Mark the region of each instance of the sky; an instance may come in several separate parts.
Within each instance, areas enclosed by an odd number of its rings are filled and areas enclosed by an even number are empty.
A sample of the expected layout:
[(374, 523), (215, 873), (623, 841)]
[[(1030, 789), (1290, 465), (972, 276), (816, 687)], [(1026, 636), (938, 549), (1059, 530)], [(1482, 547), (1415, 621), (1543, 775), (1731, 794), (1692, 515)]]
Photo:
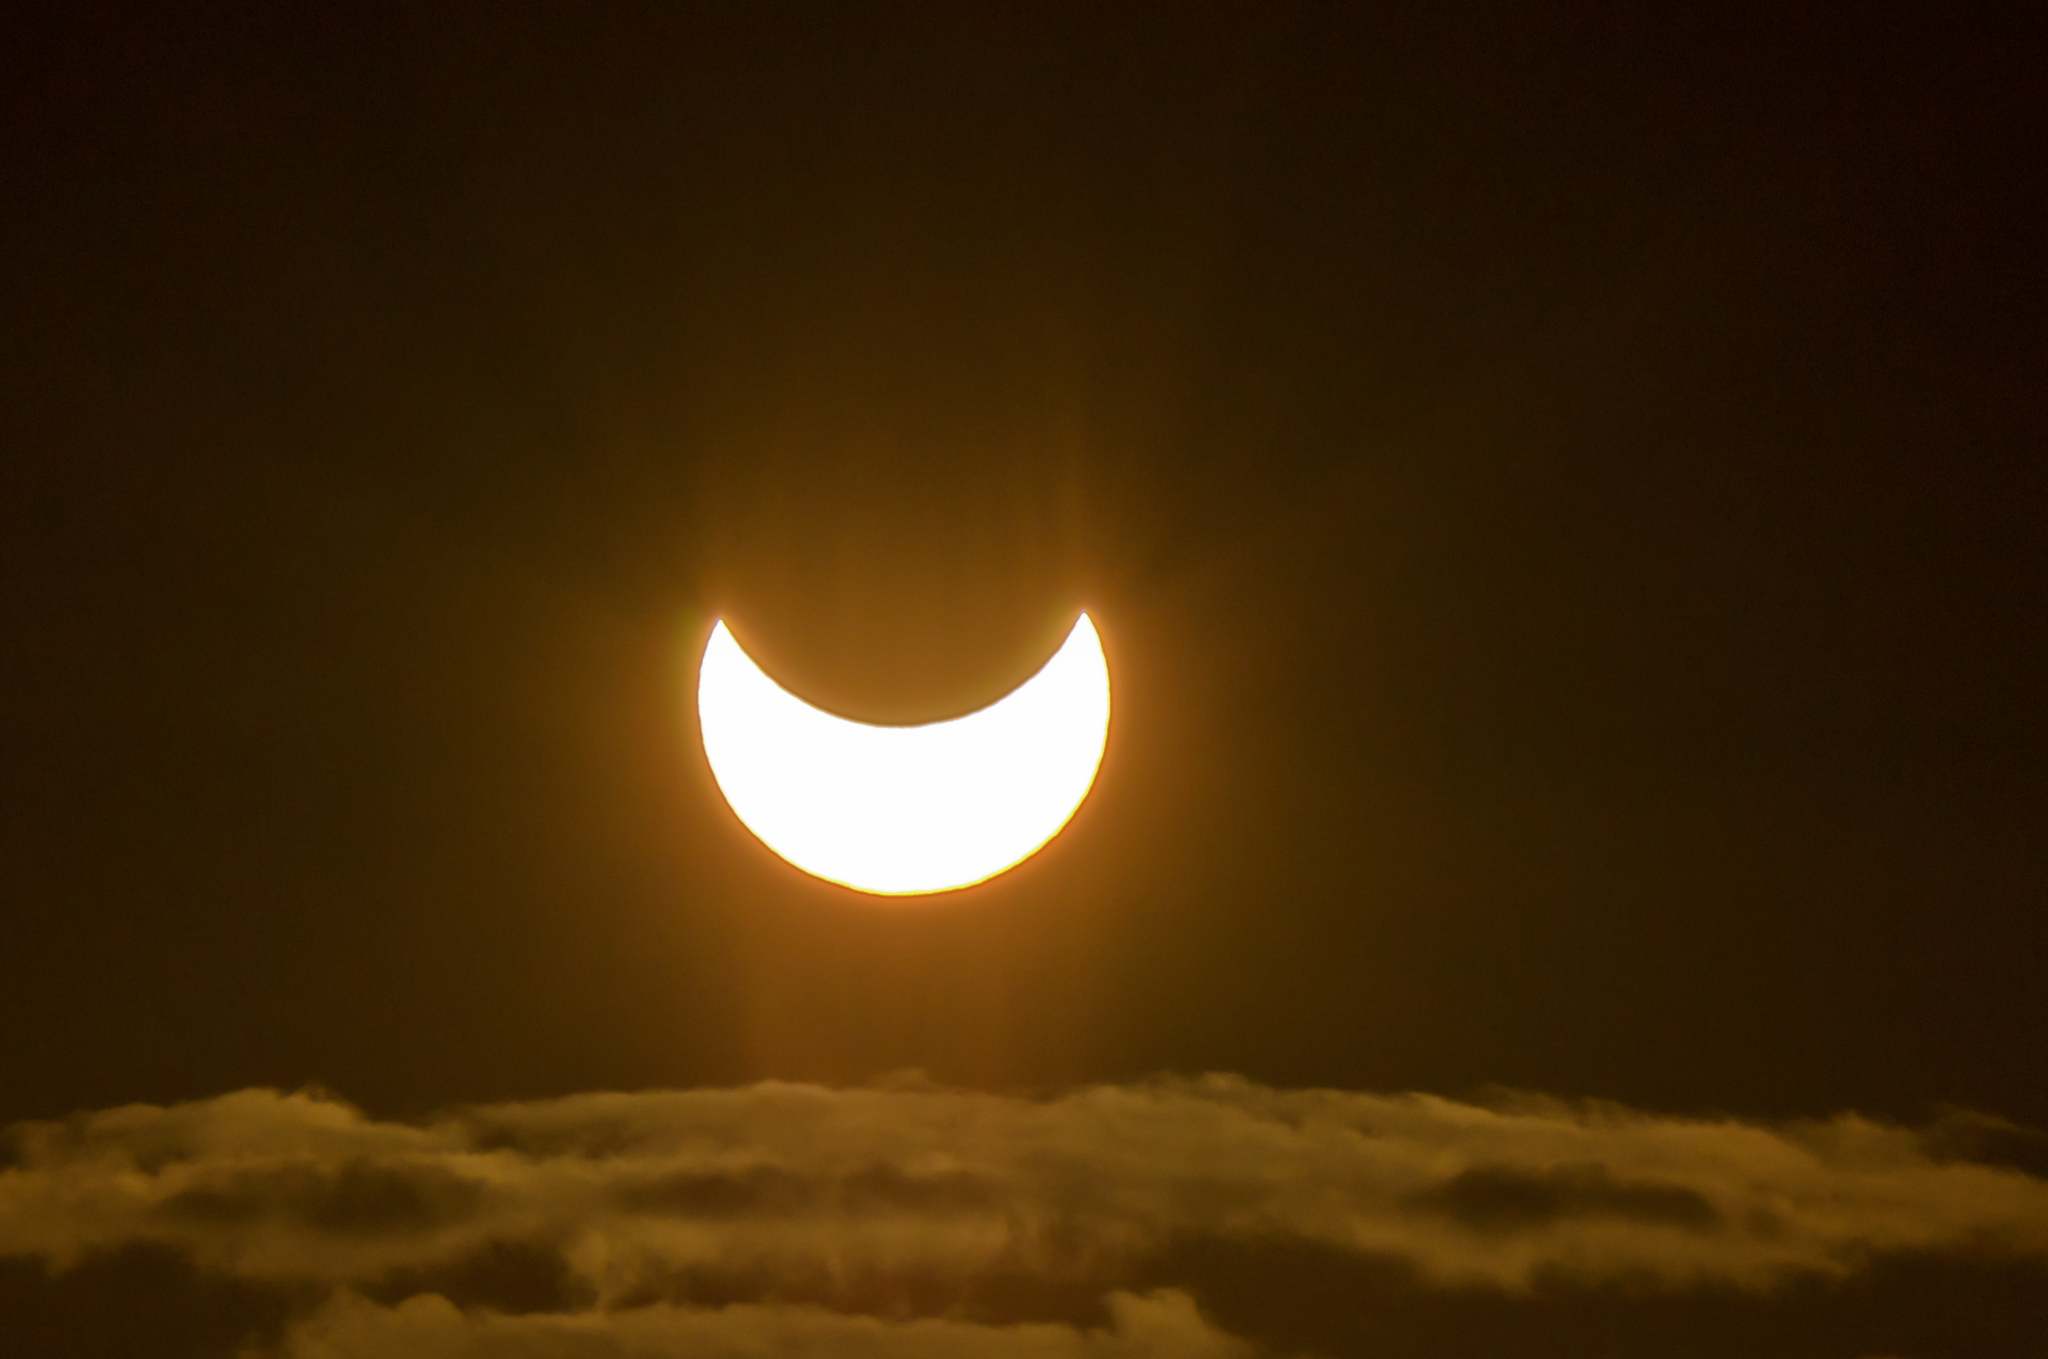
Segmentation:
[[(2048, 1274), (2048, 1087), (2042, 1080), (2048, 568), (2042, 306), (2027, 34), (1947, 13), (1900, 20), (1262, 5), (1181, 7), (395, 7), (44, 19), (10, 43), (2, 271), (7, 431), (0, 485), (0, 1318), (47, 1352), (278, 1355), (1178, 1355), (1757, 1354), (1879, 1359), (2037, 1354)], [(750, 837), (717, 795), (695, 726), (695, 666), (717, 618), (792, 692), (872, 723), (930, 722), (991, 703), (1046, 661), (1084, 608), (1100, 630), (1115, 690), (1109, 748), (1090, 799), (1040, 855), (965, 894), (879, 902), (799, 874)]]

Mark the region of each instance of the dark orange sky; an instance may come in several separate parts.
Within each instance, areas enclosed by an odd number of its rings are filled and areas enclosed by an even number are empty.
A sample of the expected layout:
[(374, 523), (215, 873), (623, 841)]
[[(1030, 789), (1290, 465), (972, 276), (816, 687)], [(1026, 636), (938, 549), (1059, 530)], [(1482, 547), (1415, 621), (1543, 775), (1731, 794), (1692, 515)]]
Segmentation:
[[(790, 1080), (854, 1086), (892, 1072), (1003, 1097), (1214, 1071), (1274, 1090), (1536, 1092), (1765, 1128), (1854, 1111), (1923, 1131), (1914, 1156), (1955, 1156), (1954, 1109), (2008, 1118), (1997, 1156), (2040, 1170), (2044, 858), (2042, 332), (2025, 43), (1942, 15), (1908, 26), (1484, 13), (1416, 21), (1313, 6), (1167, 11), (427, 8), (52, 23), (17, 45), (7, 96), (7, 456), (0, 458), (0, 900), (0, 1122), (313, 1083), (400, 1123), (458, 1104)], [(1116, 682), (1116, 725), (1096, 793), (1043, 855), (960, 898), (882, 906), (789, 871), (726, 813), (696, 747), (691, 667), (718, 615), (792, 688), (840, 712), (904, 723), (978, 707), (1028, 675), (1085, 607), (1100, 625)], [(2026, 1327), (1946, 1332), (1929, 1315), (2006, 1315), (2042, 1255), (1968, 1276), (1921, 1239), (1884, 1258), (1924, 1308), (1852, 1354), (2009, 1354)], [(1726, 1316), (1682, 1289), (1622, 1327), (1663, 1354), (1680, 1331), (1760, 1355), (1756, 1335), (1820, 1336), (1887, 1288), (1799, 1275), (1794, 1292)], [(1500, 1201), (1689, 1230), (1596, 1148), (1598, 1171), (1385, 1194), (1484, 1235)], [(1371, 1292), (1395, 1331), (1290, 1338), (1313, 1352), (1455, 1353), (1537, 1314), (1338, 1271), (1330, 1290)], [(1177, 1235), (1162, 1261), (1074, 1288), (1187, 1287), (1198, 1303), (1320, 1275)], [(135, 1260), (96, 1264), (270, 1296), (187, 1241), (173, 1265)], [(1531, 1306), (1567, 1348), (1602, 1316), (1600, 1283)], [(1725, 1220), (1718, 1180), (1687, 1168), (1676, 1182)], [(79, 1273), (23, 1289), (60, 1314)], [(1060, 1318), (1006, 1295), (984, 1318)]]

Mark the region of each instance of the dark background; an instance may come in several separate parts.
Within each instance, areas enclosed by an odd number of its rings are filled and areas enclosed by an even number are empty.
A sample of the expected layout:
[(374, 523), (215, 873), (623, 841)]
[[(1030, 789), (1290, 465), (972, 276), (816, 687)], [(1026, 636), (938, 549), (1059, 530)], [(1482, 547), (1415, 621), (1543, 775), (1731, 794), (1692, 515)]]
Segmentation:
[[(1915, 22), (1651, 21), (1593, 8), (1404, 19), (1319, 8), (600, 9), (487, 6), (50, 23), (9, 45), (1, 541), (0, 1118), (315, 1080), (389, 1114), (465, 1100), (773, 1077), (856, 1080), (901, 1067), (1003, 1088), (1224, 1068), (1272, 1082), (1458, 1091), (1501, 1083), (1681, 1110), (1921, 1115), (1952, 1102), (2043, 1122), (2044, 589), (2037, 45), (1943, 10)], [(1108, 762), (1082, 814), (1039, 858), (964, 896), (882, 903), (804, 879), (736, 826), (701, 766), (690, 694), (696, 653), (721, 614), (787, 685), (848, 714), (911, 722), (978, 707), (1029, 674), (1084, 606), (1103, 627), (1118, 703)]]

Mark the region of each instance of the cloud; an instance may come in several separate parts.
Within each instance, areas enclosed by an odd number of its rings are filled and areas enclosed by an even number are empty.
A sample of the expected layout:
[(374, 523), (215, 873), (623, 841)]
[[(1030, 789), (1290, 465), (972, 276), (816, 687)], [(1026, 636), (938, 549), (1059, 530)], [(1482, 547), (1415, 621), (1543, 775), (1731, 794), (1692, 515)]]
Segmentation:
[(1249, 1359), (1251, 1347), (1208, 1324), (1186, 1294), (1166, 1290), (1142, 1296), (1118, 1292), (1108, 1296), (1109, 1324), (1095, 1329), (1052, 1323), (989, 1324), (939, 1318), (886, 1320), (809, 1306), (740, 1305), (703, 1308), (658, 1304), (617, 1311), (518, 1316), (461, 1310), (439, 1294), (417, 1295), (395, 1306), (382, 1306), (345, 1293), (290, 1330), (272, 1353), (279, 1359), (457, 1359), (514, 1355), (527, 1359), (750, 1359), (769, 1355), (842, 1359), (1089, 1359)]
[(1516, 1234), (1572, 1222), (1605, 1220), (1667, 1226), (1695, 1232), (1714, 1232), (1724, 1225), (1714, 1204), (1702, 1193), (1673, 1183), (1617, 1179), (1606, 1167), (1595, 1163), (1535, 1169), (1510, 1165), (1481, 1165), (1458, 1173), (1408, 1198), (1408, 1206), (1436, 1212), (1478, 1233)]
[(1483, 1104), (1428, 1096), (1278, 1089), (1219, 1076), (1089, 1088), (1042, 1100), (917, 1086), (844, 1090), (773, 1082), (746, 1088), (590, 1095), (464, 1108), (418, 1121), (379, 1120), (322, 1093), (252, 1090), (170, 1107), (132, 1106), (13, 1126), (0, 1176), (0, 1252), (60, 1272), (126, 1249), (170, 1251), (206, 1276), (328, 1301), (296, 1319), (281, 1341), (290, 1355), (381, 1353), (631, 1354), (678, 1347), (694, 1352), (938, 1353), (971, 1327), (975, 1354), (1229, 1353), (1235, 1342), (1194, 1308), (1230, 1283), (1203, 1262), (1296, 1260), (1264, 1292), (1327, 1274), (1330, 1297), (1388, 1278), (1410, 1291), (1530, 1298), (1556, 1288), (1771, 1296), (1795, 1287), (1875, 1278), (1901, 1261), (1988, 1260), (2032, 1275), (2048, 1268), (2048, 1183), (2025, 1166), (2026, 1130), (1971, 1114), (1912, 1129), (1850, 1116), (1791, 1125), (1662, 1116), (1611, 1106), (1521, 1096)]

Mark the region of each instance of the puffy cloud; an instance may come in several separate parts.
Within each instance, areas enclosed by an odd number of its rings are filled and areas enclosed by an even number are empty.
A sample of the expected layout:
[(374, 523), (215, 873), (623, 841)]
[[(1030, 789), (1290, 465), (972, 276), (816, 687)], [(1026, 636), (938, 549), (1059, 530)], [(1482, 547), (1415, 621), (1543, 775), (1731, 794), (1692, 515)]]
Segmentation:
[(1230, 1344), (1176, 1288), (1221, 1291), (1229, 1282), (1201, 1262), (1297, 1260), (1308, 1271), (1387, 1279), (1423, 1293), (1474, 1290), (1509, 1299), (1561, 1286), (1674, 1296), (1703, 1289), (1751, 1296), (1861, 1278), (1900, 1260), (1986, 1259), (2035, 1273), (2048, 1268), (2048, 1184), (2026, 1166), (2027, 1130), (1964, 1114), (1916, 1130), (1851, 1116), (1791, 1125), (1661, 1115), (1525, 1096), (1481, 1104), (1427, 1096), (1268, 1088), (1234, 1077), (1089, 1088), (1045, 1100), (934, 1088), (836, 1089), (773, 1083), (735, 1089), (590, 1095), (465, 1108), (417, 1121), (379, 1120), (319, 1092), (248, 1091), (166, 1108), (135, 1106), (13, 1126), (0, 1172), (0, 1253), (61, 1270), (126, 1249), (168, 1250), (207, 1276), (328, 1301), (285, 1335), (289, 1354), (584, 1353), (939, 1352), (972, 1330), (975, 1354), (1223, 1353)]

